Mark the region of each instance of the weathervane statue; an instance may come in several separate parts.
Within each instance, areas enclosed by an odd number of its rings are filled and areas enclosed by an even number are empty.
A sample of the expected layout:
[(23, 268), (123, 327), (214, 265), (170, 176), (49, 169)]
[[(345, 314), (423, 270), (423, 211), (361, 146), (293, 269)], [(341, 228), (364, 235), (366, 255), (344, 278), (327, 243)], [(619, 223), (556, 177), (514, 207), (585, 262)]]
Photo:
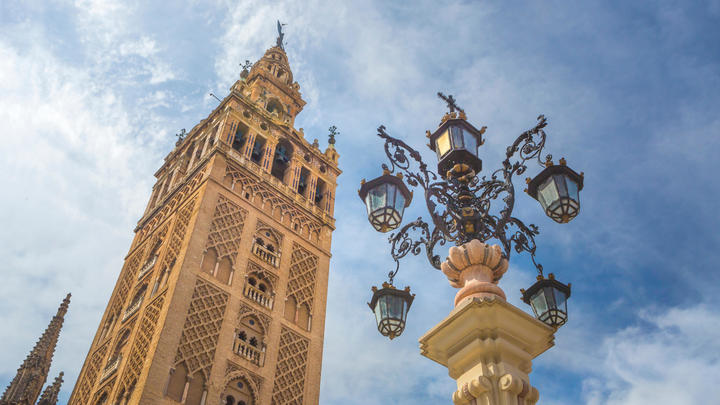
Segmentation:
[(278, 31), (277, 46), (284, 49), (283, 42), (284, 34), (282, 31), (282, 26), (288, 25), (286, 24), (281, 24), (279, 20), (277, 20), (277, 29)]

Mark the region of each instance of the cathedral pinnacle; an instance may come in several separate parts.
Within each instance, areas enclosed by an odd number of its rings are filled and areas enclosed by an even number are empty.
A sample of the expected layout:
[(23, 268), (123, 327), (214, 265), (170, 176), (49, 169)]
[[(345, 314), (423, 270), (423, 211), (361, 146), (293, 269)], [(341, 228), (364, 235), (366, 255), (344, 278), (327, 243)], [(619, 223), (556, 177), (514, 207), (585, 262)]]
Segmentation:
[[(71, 296), (69, 292), (60, 305), (56, 314), (32, 350), (18, 370), (16, 375), (0, 399), (0, 405), (33, 405), (39, 397), (48, 375), (58, 338), (69, 306)], [(62, 383), (62, 374), (58, 377)], [(54, 384), (59, 382), (57, 378)], [(46, 404), (54, 404), (53, 401)]]
[(61, 371), (52, 384), (47, 386), (43, 392), (38, 402), (38, 405), (56, 405), (58, 400), (60, 389), (64, 380), (63, 381), (64, 372)]

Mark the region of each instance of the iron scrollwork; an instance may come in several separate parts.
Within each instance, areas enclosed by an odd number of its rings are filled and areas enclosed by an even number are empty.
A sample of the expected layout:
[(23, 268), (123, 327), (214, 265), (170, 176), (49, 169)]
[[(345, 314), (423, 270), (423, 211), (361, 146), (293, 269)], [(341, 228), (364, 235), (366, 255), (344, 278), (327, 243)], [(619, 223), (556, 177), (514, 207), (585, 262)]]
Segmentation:
[[(412, 188), (423, 188), (426, 205), (431, 218), (432, 227), (420, 217), (390, 235), (391, 254), (397, 265), (395, 270), (388, 273), (392, 282), (399, 269), (399, 260), (408, 254), (419, 255), (424, 247), (430, 264), (440, 270), (441, 258), (433, 252), (435, 247), (450, 242), (460, 245), (474, 239), (485, 242), (493, 238), (501, 244), (505, 257), (509, 259), (513, 250), (517, 253), (528, 252), (535, 267), (542, 275), (542, 265), (535, 261), (536, 246), (534, 238), (540, 233), (535, 224), (526, 225), (520, 220), (512, 216), (515, 203), (515, 187), (513, 183), (514, 176), (526, 173), (528, 161), (535, 160), (542, 167), (546, 166), (541, 158), (545, 145), (547, 119), (541, 114), (535, 126), (519, 135), (506, 151), (506, 157), (501, 167), (487, 176), (480, 177), (472, 170), (443, 178), (429, 169), (418, 151), (399, 139), (390, 136), (382, 124), (378, 129), (378, 136), (385, 140), (384, 149), (390, 164), (383, 164), (382, 168), (392, 173), (401, 172), (407, 184)], [(469, 218), (473, 226), (462, 226)], [(453, 102), (451, 107), (463, 112)], [(547, 155), (546, 160), (550, 161), (553, 156)]]

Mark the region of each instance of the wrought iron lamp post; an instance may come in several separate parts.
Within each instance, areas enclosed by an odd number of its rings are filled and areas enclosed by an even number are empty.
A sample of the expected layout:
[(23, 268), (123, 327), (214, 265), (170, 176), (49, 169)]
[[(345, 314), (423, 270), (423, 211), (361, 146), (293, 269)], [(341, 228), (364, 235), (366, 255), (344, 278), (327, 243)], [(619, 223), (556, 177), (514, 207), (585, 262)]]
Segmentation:
[[(528, 163), (534, 160), (544, 169), (533, 179), (527, 179), (528, 186), (526, 192), (540, 203), (547, 216), (560, 223), (567, 223), (577, 215), (580, 209), (579, 192), (583, 186), (583, 176), (567, 166), (564, 158), (555, 166), (551, 154), (542, 159), (546, 138), (547, 119), (541, 114), (535, 126), (519, 135), (507, 149), (502, 166), (487, 176), (479, 176), (482, 166), (478, 149), (484, 142), (485, 127), (478, 129), (468, 122), (464, 110), (458, 107), (453, 97), (437, 93), (447, 104), (449, 109), (434, 132), (427, 131), (429, 146), (438, 156), (438, 174), (428, 169), (419, 152), (401, 140), (388, 135), (384, 126), (378, 127), (378, 136), (385, 140), (384, 147), (390, 165), (382, 164), (383, 175), (370, 181), (363, 180), (359, 193), (366, 206), (370, 223), (378, 232), (387, 232), (400, 227), (404, 210), (413, 198), (409, 187), (422, 189), (431, 224), (423, 221), (422, 217), (408, 223), (389, 236), (392, 257), (396, 265), (382, 289), (373, 288), (373, 297), (369, 304), (376, 316), (379, 331), (391, 339), (401, 334), (412, 299), (408, 288), (400, 290), (391, 285), (399, 269), (399, 261), (408, 254), (419, 255), (424, 248), (430, 264), (446, 274), (452, 285), (472, 289), (474, 293), (491, 293), (505, 297), (501, 290), (492, 289), (507, 267), (512, 252), (528, 253), (538, 272), (538, 281), (523, 293), (523, 300), (531, 306), (537, 319), (556, 329), (567, 321), (566, 301), (570, 294), (570, 286), (557, 281), (552, 273), (545, 279), (542, 265), (537, 262), (535, 238), (539, 232), (538, 227), (532, 224), (527, 225), (513, 216), (516, 196), (514, 177), (526, 173)], [(486, 265), (492, 260), (494, 268), (471, 277), (460, 277), (451, 260), (445, 263), (434, 252), (435, 247), (449, 242), (463, 248), (479, 241), (478, 249), (486, 249), (484, 255), (469, 264)], [(490, 240), (498, 241), (496, 259), (490, 259), (487, 252), (493, 249), (484, 243)], [(459, 293), (455, 303), (467, 295)]]

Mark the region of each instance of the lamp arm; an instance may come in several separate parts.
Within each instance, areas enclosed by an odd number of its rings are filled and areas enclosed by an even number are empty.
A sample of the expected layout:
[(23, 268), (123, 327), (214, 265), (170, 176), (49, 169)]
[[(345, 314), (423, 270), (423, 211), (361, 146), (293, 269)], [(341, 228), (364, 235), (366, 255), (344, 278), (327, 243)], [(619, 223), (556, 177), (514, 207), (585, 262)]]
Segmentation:
[[(399, 260), (410, 253), (417, 256), (422, 252), (422, 248), (424, 245), (428, 260), (434, 268), (440, 269), (441, 260), (439, 255), (434, 255), (434, 248), (436, 244), (444, 245), (446, 240), (436, 226), (431, 232), (429, 224), (424, 222), (420, 216), (416, 220), (409, 223), (404, 226), (398, 231), (390, 235), (388, 239), (391, 245), (391, 255), (396, 264), (396, 269), (389, 273), (389, 277), (392, 281), (399, 269)], [(414, 231), (419, 231), (420, 234), (414, 238), (410, 234)]]
[[(390, 167), (384, 164), (382, 165), (383, 169), (387, 170), (392, 174), (397, 169), (405, 174), (407, 183), (413, 187), (421, 185), (426, 191), (430, 182), (437, 180), (438, 176), (433, 172), (427, 169), (427, 164), (423, 162), (422, 158), (419, 152), (402, 141), (389, 135), (385, 130), (385, 126), (383, 125), (377, 128), (379, 138), (385, 139), (384, 149), (390, 163)], [(411, 162), (408, 156), (418, 164), (419, 173), (410, 170)]]

